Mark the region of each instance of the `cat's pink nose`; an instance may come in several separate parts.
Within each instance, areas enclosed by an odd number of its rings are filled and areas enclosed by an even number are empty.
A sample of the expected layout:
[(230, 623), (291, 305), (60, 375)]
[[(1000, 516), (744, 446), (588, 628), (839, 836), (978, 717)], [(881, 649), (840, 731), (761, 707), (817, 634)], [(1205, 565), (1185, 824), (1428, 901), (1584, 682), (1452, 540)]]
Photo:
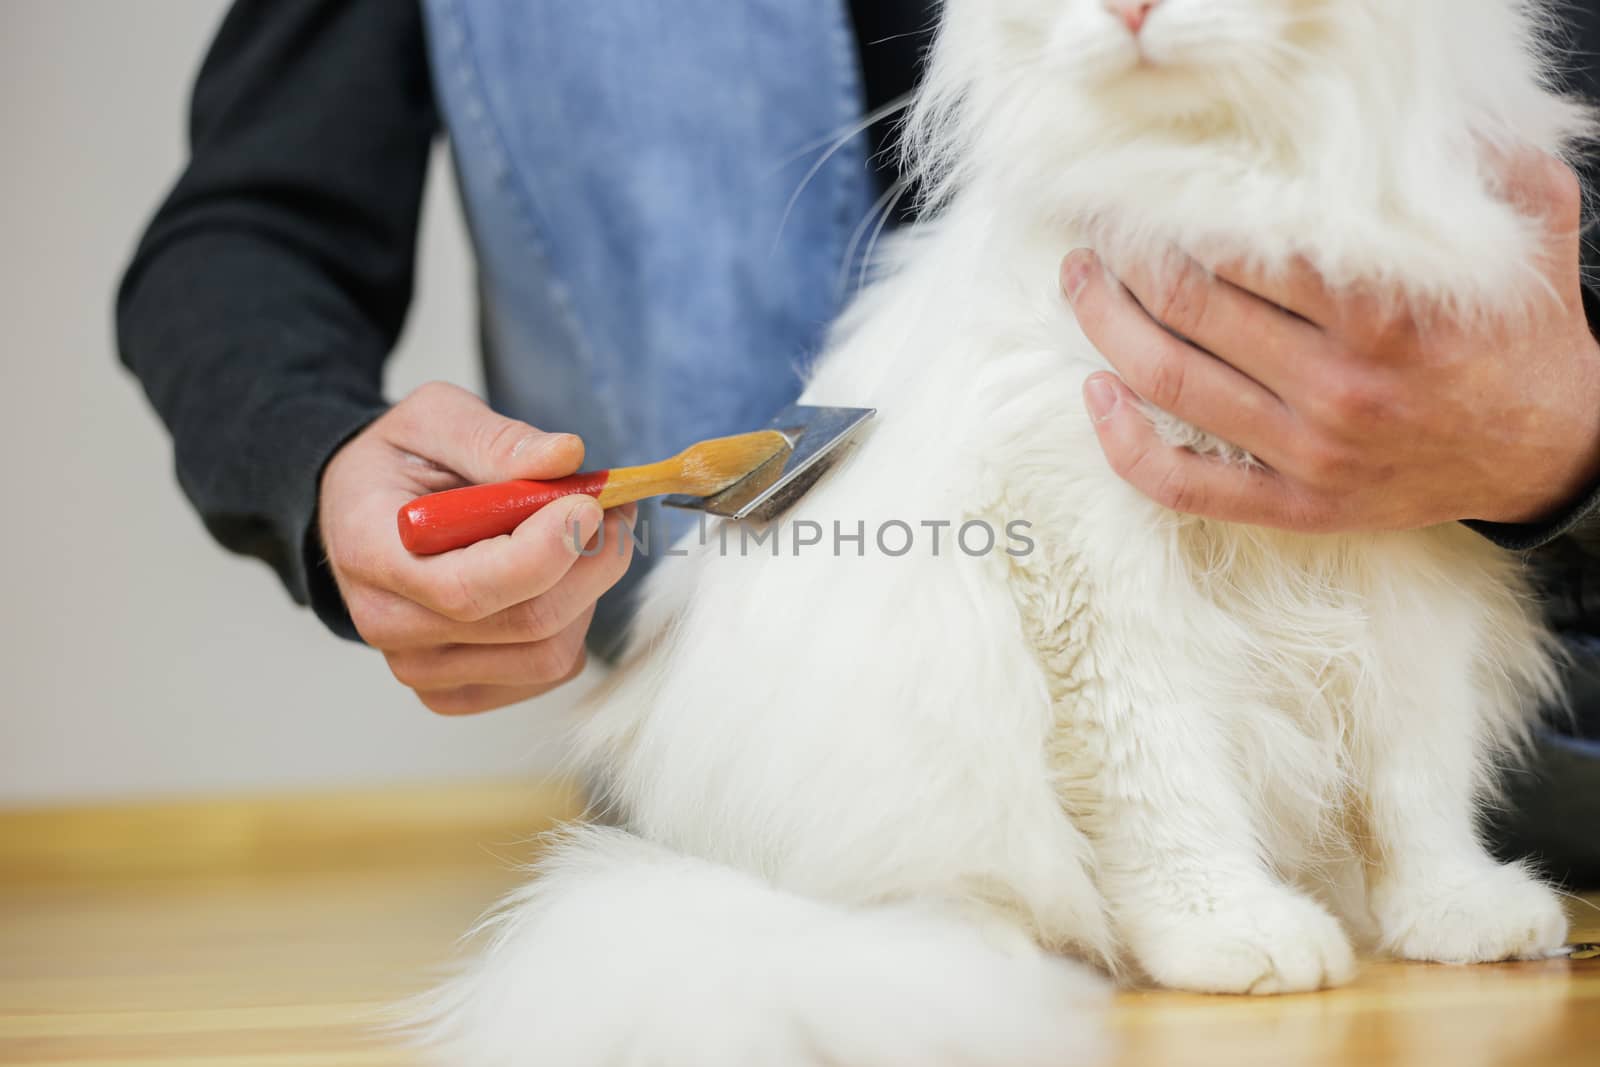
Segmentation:
[(1141, 32), (1152, 10), (1159, 5), (1160, 0), (1105, 0), (1105, 6), (1109, 11), (1120, 19), (1132, 34), (1137, 35)]

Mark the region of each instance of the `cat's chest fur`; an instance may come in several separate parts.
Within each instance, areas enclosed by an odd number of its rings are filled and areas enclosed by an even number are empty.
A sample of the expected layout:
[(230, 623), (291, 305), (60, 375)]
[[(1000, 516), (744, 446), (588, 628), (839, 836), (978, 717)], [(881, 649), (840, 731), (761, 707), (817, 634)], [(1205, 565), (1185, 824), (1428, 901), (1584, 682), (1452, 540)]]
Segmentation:
[[(1245, 785), (1281, 814), (1285, 859), (1307, 842), (1323, 840), (1342, 809), (1348, 747), (1366, 681), (1404, 649), (1391, 647), (1388, 621), (1375, 618), (1370, 577), (1404, 565), (1394, 547), (1359, 538), (1303, 538), (1182, 517), (1143, 501), (1107, 471), (1095, 473), (1081, 426), (1069, 426), (1057, 438), (1055, 463), (1043, 456), (1052, 449), (1049, 430), (1034, 437), (1040, 455), (1005, 486), (1000, 514), (1029, 514), (1035, 551), (1008, 561), (1006, 579), (1023, 639), (1039, 663), (1052, 703), (1052, 725), (1045, 749), (1058, 796), (1090, 835), (1120, 749), (1140, 744), (1134, 702), (1148, 700), (1152, 682), (1162, 699), (1219, 725), (1230, 751), (1248, 771)], [(1413, 534), (1411, 550), (1428, 557), (1437, 534)], [(1125, 620), (1131, 608), (1147, 624), (1135, 630)]]
[[(1084, 337), (1061, 297), (1022, 279), (1039, 274), (1024, 265), (1009, 284), (994, 275), (991, 307), (1002, 308), (990, 334), (1007, 339), (970, 368), (973, 408), (986, 432), (971, 496), (973, 512), (997, 524), (1025, 520), (1034, 550), (995, 562), (1015, 607), (1019, 634), (1038, 663), (1052, 707), (1046, 757), (1061, 803), (1090, 837), (1125, 753), (1143, 742), (1137, 725), (1151, 701), (1166, 703), (1178, 722), (1205, 722), (1257, 810), (1273, 813), (1266, 823), (1285, 867), (1306, 867), (1348, 851), (1344, 823), (1359, 806), (1349, 769), (1363, 747), (1381, 745), (1406, 685), (1407, 664), (1457, 657), (1483, 692), (1486, 678), (1539, 676), (1539, 644), (1524, 601), (1524, 579), (1512, 559), (1460, 526), (1378, 535), (1305, 536), (1179, 516), (1142, 497), (1110, 470), (1081, 402), (1082, 381), (1108, 364)], [(1518, 698), (1496, 699), (1495, 734), (1516, 729)], [(1461, 717), (1465, 731), (1486, 707), (1445, 708)], [(1031, 258), (1020, 244), (1008, 262), (1028, 265)], [(1440, 691), (1441, 704), (1459, 699)]]

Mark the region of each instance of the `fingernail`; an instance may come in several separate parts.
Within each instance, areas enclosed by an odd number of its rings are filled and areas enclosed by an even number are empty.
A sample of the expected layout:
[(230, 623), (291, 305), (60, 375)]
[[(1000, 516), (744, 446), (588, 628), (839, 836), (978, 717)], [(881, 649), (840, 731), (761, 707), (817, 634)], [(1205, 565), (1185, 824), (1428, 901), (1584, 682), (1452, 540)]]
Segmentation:
[(604, 513), (597, 500), (592, 495), (577, 493), (568, 513), (568, 523), (586, 523), (592, 526), (603, 521)]
[(566, 433), (544, 434), (544, 454), (549, 455), (559, 450), (576, 447), (581, 450), (583, 446), (582, 441), (577, 435)]
[(597, 501), (592, 497), (580, 493), (569, 508), (564, 520), (564, 529), (574, 550), (580, 552), (584, 549), (593, 533), (603, 522), (604, 514)]
[(511, 453), (513, 459), (536, 458), (545, 459), (575, 441), (581, 445), (581, 440), (575, 435), (564, 433), (550, 433), (535, 431), (518, 441)]
[(1103, 423), (1113, 415), (1120, 402), (1120, 394), (1114, 385), (1103, 376), (1095, 376), (1086, 381), (1084, 392), (1086, 404), (1095, 425)]
[(1094, 260), (1093, 253), (1086, 249), (1078, 249), (1069, 254), (1063, 263), (1061, 284), (1063, 291), (1070, 302), (1076, 303), (1087, 283)]

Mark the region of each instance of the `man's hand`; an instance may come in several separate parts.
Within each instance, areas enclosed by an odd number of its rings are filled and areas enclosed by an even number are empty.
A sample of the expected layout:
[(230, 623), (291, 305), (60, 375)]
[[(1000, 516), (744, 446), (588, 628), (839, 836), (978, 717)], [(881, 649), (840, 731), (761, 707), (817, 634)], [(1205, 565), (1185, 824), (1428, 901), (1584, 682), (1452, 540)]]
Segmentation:
[[(585, 663), (584, 641), (598, 598), (621, 578), (632, 557), (631, 508), (607, 517), (591, 497), (562, 500), (529, 518), (514, 533), (436, 557), (414, 557), (400, 545), (396, 524), (397, 510), (418, 495), (474, 483), (562, 477), (574, 473), (583, 460), (583, 442), (571, 435), (541, 433), (529, 425), (496, 415), (472, 394), (453, 386), (436, 383), (422, 387), (342, 447), (327, 465), (320, 488), (319, 520), (332, 570), (360, 635), (385, 654), (391, 671), (433, 711), (448, 715), (473, 714), (532, 698), (575, 678)], [(604, 522), (605, 549), (585, 557), (577, 546), (589, 543)]]
[[(1600, 349), (1584, 316), (1579, 273), (1580, 190), (1567, 167), (1539, 153), (1520, 157), (1507, 168), (1507, 187), (1515, 203), (1545, 225), (1545, 292), (1537, 292), (1523, 320), (1452, 323), (1439, 316), (1425, 323), (1368, 295), (1333, 294), (1308, 266), (1273, 279), (1227, 264), (1210, 271), (1183, 256), (1113, 278), (1089, 251), (1076, 251), (1064, 262), (1062, 282), (1085, 333), (1121, 376), (1097, 373), (1086, 382), (1085, 397), (1106, 455), (1119, 475), (1164, 506), (1217, 519), (1311, 532), (1406, 529), (1464, 519), (1517, 523), (1538, 521), (1574, 501), (1600, 474)], [(1136, 405), (1135, 396), (1252, 453), (1265, 467), (1231, 465), (1162, 443)]]

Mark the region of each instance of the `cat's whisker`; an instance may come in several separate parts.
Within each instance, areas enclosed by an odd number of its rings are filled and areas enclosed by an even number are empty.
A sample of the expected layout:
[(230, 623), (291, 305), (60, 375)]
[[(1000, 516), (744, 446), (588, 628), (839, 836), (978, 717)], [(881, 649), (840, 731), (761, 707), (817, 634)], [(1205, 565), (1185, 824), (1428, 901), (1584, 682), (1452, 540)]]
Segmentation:
[(878, 244), (889, 222), (899, 207), (900, 203), (911, 187), (908, 182), (900, 181), (891, 186), (891, 198), (883, 211), (861, 258), (858, 287), (863, 288), (867, 285), (869, 274), (873, 266)]
[(1585, 896), (1568, 890), (1558, 889), (1558, 894), (1569, 903), (1600, 915), (1600, 903)]
[(771, 253), (775, 255), (796, 206), (810, 184), (839, 152), (843, 150), (856, 138), (862, 135), (879, 121), (889, 118), (909, 107), (911, 98), (904, 97), (874, 112), (861, 121), (854, 124), (837, 137), (822, 155), (811, 166), (786, 204), (772, 242)]
[(857, 121), (835, 132), (816, 139), (801, 146), (792, 153), (778, 161), (768, 172), (769, 176), (773, 176), (814, 152), (834, 146), (841, 141), (847, 142), (877, 124), (909, 109), (913, 98), (911, 94), (905, 94), (866, 114)]
[(857, 261), (857, 253), (868, 231), (872, 230), (873, 236), (860, 260), (860, 284), (864, 285), (870, 262), (873, 246), (911, 186), (910, 181), (899, 179), (891, 184), (875, 203), (853, 232), (840, 265), (835, 285), (842, 295), (848, 290), (850, 274)]

